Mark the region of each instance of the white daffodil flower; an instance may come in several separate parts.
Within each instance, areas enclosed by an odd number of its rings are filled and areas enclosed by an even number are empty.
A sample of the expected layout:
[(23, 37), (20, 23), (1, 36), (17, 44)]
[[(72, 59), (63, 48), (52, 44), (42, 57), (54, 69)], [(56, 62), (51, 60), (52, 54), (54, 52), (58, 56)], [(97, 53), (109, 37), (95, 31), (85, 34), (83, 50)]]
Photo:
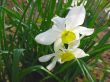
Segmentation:
[[(52, 58), (53, 58), (52, 61), (47, 67), (48, 70), (52, 70), (55, 66), (58, 61), (60, 64), (61, 64), (65, 62), (70, 61), (74, 59), (81, 58), (89, 55), (85, 53), (82, 49), (78, 48), (75, 48), (79, 46), (77, 44), (76, 47), (73, 47), (69, 45), (67, 49), (63, 47), (60, 49), (56, 51), (54, 51), (56, 52), (51, 54), (45, 55), (39, 58), (39, 61), (42, 62), (46, 62), (50, 60)], [(78, 41), (73, 42), (75, 43)]]
[[(80, 5), (82, 6), (77, 6), (70, 9), (70, 10), (65, 18), (60, 18), (62, 17), (57, 16), (52, 19), (52, 22), (55, 24), (50, 29), (42, 33), (38, 34), (35, 38), (36, 41), (41, 44), (48, 45), (49, 45), (56, 41), (60, 39), (62, 43), (67, 44), (69, 44), (75, 40), (77, 40), (81, 38), (79, 37), (91, 35), (94, 31), (94, 29), (90, 29), (82, 26), (79, 26), (83, 24), (85, 18), (85, 14), (86, 14), (84, 6)], [(81, 35), (83, 36), (80, 36)]]

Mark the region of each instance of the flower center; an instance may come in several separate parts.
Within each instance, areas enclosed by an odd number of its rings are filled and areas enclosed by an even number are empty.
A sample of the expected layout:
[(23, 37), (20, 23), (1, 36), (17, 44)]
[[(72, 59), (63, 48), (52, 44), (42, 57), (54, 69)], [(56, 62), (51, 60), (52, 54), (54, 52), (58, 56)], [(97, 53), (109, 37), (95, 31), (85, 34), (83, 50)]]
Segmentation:
[(74, 33), (71, 31), (65, 30), (62, 34), (61, 38), (63, 43), (67, 44), (74, 40), (75, 40), (76, 36), (75, 33)]
[(75, 58), (74, 54), (72, 52), (68, 51), (64, 52), (62, 52), (59, 57), (61, 58), (61, 62), (64, 62), (69, 61)]

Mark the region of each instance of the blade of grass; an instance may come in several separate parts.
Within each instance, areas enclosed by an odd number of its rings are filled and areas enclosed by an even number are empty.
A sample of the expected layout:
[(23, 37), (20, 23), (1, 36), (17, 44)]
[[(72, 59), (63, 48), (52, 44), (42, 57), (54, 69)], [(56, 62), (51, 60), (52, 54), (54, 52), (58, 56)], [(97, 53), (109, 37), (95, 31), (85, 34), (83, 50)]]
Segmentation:
[(104, 45), (98, 49), (96, 50), (91, 51), (89, 52), (91, 56), (92, 55), (93, 56), (100, 53), (104, 52), (106, 50), (110, 49), (110, 44), (106, 44)]
[(108, 31), (100, 41), (98, 44), (98, 45), (95, 46), (95, 49), (97, 49), (104, 45), (108, 40), (110, 37), (110, 31)]
[(8, 15), (15, 18), (20, 19), (21, 17), (19, 13), (15, 12), (12, 10), (10, 10), (5, 7), (1, 7)]
[(34, 71), (43, 70), (44, 71), (53, 77), (59, 82), (63, 82), (63, 80), (62, 80), (55, 75), (53, 74), (42, 66), (38, 65), (36, 66), (30, 67), (23, 70), (19, 73), (19, 78), (21, 79), (26, 75)]
[(29, 0), (29, 2), (26, 7), (21, 18), (16, 30), (15, 34), (14, 35), (13, 40), (15, 40), (16, 35), (18, 32), (18, 31), (22, 32), (21, 28), (22, 30), (21, 25), (22, 20), (23, 22), (23, 18), (24, 18), (27, 11), (32, 2), (32, 0)]
[(92, 82), (96, 82), (96, 81), (89, 70), (87, 66), (88, 65), (84, 63), (86, 62), (84, 62), (81, 60), (80, 60), (85, 71), (87, 75), (87, 76), (91, 81)]
[(18, 74), (20, 70), (19, 63), (20, 63), (20, 59), (23, 54), (24, 49), (14, 49), (13, 54), (12, 67), (12, 82), (19, 82), (18, 76), (19, 78)]
[(80, 68), (84, 75), (85, 78), (86, 76), (86, 74), (84, 70), (82, 65), (78, 59), (76, 59), (77, 62)]

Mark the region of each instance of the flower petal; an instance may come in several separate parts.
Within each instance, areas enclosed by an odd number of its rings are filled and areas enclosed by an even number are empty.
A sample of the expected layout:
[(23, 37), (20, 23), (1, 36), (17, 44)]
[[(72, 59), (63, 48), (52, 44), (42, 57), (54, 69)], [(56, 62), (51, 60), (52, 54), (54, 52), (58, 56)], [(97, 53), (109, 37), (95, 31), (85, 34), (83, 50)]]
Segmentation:
[(56, 52), (60, 50), (58, 49), (63, 49), (64, 47), (62, 43), (62, 41), (63, 40), (59, 39), (55, 41), (54, 46), (54, 51)]
[(77, 48), (73, 50), (73, 54), (74, 54), (76, 58), (81, 58), (89, 55), (85, 53), (82, 49)]
[(55, 26), (56, 26), (56, 29), (60, 30), (64, 30), (65, 28), (65, 18), (62, 18), (58, 16), (54, 17), (51, 21), (53, 21)]
[(79, 26), (74, 29), (76, 32), (86, 36), (93, 34), (94, 30), (94, 29), (87, 28), (85, 27)]
[(79, 40), (75, 40), (69, 44), (68, 49), (75, 49), (79, 47), (80, 43), (80, 38)]
[(45, 32), (38, 34), (35, 38), (36, 42), (41, 43), (39, 44), (49, 45), (53, 43), (57, 38), (59, 34), (59, 32), (52, 29), (50, 29)]
[(55, 56), (54, 52), (53, 54), (45, 55), (39, 58), (39, 61), (42, 62), (46, 62), (50, 60), (53, 56)]
[(84, 6), (77, 6), (72, 8), (71, 8), (69, 12), (66, 17), (66, 25), (67, 27), (65, 28), (73, 28), (77, 26), (82, 25), (84, 21), (86, 12)]
[(76, 40), (80, 39), (80, 34), (73, 29), (72, 29), (76, 36)]
[(54, 59), (53, 60), (47, 67), (47, 68), (50, 72), (55, 66), (57, 61), (58, 60)]
[(53, 24), (52, 29), (61, 33), (63, 30), (63, 28), (59, 29), (61, 28), (55, 25), (54, 26)]

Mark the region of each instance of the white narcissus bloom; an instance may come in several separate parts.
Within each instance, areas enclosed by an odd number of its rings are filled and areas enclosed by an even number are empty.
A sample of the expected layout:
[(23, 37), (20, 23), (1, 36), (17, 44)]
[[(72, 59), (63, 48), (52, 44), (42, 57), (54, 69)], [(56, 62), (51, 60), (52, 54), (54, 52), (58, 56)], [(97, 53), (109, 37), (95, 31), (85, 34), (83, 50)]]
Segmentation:
[[(52, 19), (52, 20), (54, 24), (53, 24), (52, 28), (51, 28), (48, 30), (42, 33), (38, 34), (35, 38), (36, 41), (41, 44), (48, 45), (53, 44), (51, 43), (58, 41), (56, 40), (61, 40), (61, 42), (65, 44), (69, 44), (75, 40), (77, 40), (81, 38), (79, 37), (91, 35), (94, 31), (94, 29), (90, 29), (79, 25), (82, 25), (84, 21), (86, 13), (85, 10), (84, 6), (75, 6), (77, 7), (72, 7), (65, 18), (62, 18), (57, 16)], [(81, 35), (83, 36), (80, 36)]]
[[(60, 47), (61, 49), (55, 51), (56, 52), (51, 54), (45, 55), (39, 58), (39, 61), (42, 62), (46, 62), (50, 60), (52, 58), (53, 58), (52, 61), (47, 67), (48, 70), (52, 70), (55, 66), (57, 62), (61, 63), (61, 64), (65, 62), (70, 61), (74, 59), (81, 58), (89, 55), (85, 53), (82, 49), (78, 48), (77, 47), (80, 45), (76, 45), (76, 47), (74, 45), (73, 47), (69, 45), (67, 49), (61, 46)], [(76, 41), (72, 42), (78, 44), (76, 42), (78, 41)], [(61, 47), (62, 47), (63, 48), (61, 48)]]

